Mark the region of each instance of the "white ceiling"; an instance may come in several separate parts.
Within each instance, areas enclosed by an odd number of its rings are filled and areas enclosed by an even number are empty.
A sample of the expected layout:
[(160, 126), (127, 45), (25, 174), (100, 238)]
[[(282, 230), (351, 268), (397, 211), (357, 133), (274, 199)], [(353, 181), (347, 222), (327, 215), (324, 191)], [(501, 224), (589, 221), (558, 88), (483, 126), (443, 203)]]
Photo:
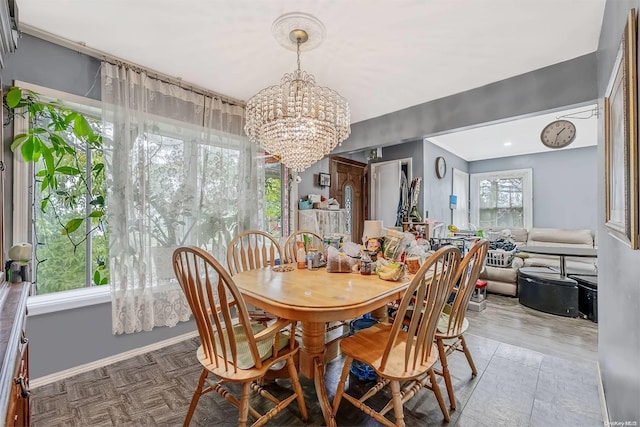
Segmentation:
[(282, 14), (295, 11), (310, 13), (320, 19), (326, 27), (326, 37), (322, 46), (302, 55), (302, 68), (315, 75), (317, 83), (336, 90), (350, 101), (354, 123), (594, 52), (597, 48), (605, 1), (601, 0), (309, 0), (102, 0), (19, 0), (20, 22), (108, 53), (237, 99), (246, 100), (262, 88), (279, 82), (281, 75), (295, 69), (295, 54), (281, 47), (271, 36), (271, 24)]
[[(538, 115), (533, 117), (517, 118), (497, 123), (428, 138), (429, 141), (466, 160), (471, 161), (519, 155), (577, 148), (597, 145), (597, 117), (595, 112), (598, 105), (594, 104)], [(576, 125), (576, 138), (569, 146), (561, 149), (550, 149), (543, 145), (540, 139), (540, 135), (544, 127), (549, 123), (562, 117)]]

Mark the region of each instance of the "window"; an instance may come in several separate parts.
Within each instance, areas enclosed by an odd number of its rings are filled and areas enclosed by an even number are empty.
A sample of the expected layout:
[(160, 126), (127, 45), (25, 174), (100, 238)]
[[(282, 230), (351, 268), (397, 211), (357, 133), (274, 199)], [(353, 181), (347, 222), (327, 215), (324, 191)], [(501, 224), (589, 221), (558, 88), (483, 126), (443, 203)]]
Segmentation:
[[(65, 225), (75, 218), (87, 216), (91, 210), (92, 194), (104, 192), (104, 174), (93, 173), (97, 164), (103, 165), (102, 152), (88, 149), (70, 132), (64, 135), (65, 141), (76, 150), (74, 155), (66, 153), (55, 167), (77, 172), (57, 175), (59, 184), (58, 192), (43, 191), (42, 161), (32, 164), (23, 162), (20, 155), (15, 155), (13, 180), (14, 192), (14, 222), (13, 233), (15, 242), (32, 242), (34, 247), (33, 262), (33, 276), (38, 285), (33, 289), (38, 295), (108, 283), (108, 229), (94, 220), (84, 221), (80, 227), (74, 230), (69, 229), (68, 236), (62, 233)], [(65, 98), (70, 101), (63, 106), (82, 113), (88, 120), (90, 126), (97, 131), (101, 126), (100, 111), (98, 102), (31, 85), (15, 82), (18, 86), (37, 92), (42, 103)], [(15, 116), (14, 123), (15, 134), (24, 133), (29, 127), (48, 128), (51, 120), (43, 118), (31, 124), (26, 116)]]
[(527, 169), (475, 174), (471, 174), (471, 215), (473, 224), (477, 224), (478, 228), (503, 228), (515, 227), (528, 229), (532, 227), (532, 169)]
[(283, 165), (270, 156), (265, 163), (265, 212), (267, 229), (266, 231), (275, 237), (282, 237), (283, 229), (283, 209), (282, 202), (284, 198), (284, 187), (282, 182), (283, 172)]
[[(237, 201), (242, 167), (239, 145), (233, 139), (211, 133), (204, 139), (200, 128), (183, 126), (178, 133), (174, 124), (157, 121), (158, 125), (145, 130), (135, 141), (147, 156), (153, 157), (147, 172), (152, 177), (143, 190), (154, 195), (145, 213), (147, 222), (152, 228), (150, 241), (140, 243), (152, 246), (170, 246), (183, 244), (189, 235), (197, 237), (189, 241), (210, 250), (219, 259), (225, 259), (227, 242), (238, 232), (240, 214)], [(75, 217), (85, 217), (92, 198), (82, 192), (83, 183), (73, 176), (60, 178), (62, 186), (76, 197), (72, 201), (67, 197), (49, 200), (44, 211), (40, 208), (44, 199), (38, 174), (40, 165), (36, 164), (35, 170), (18, 155), (14, 157), (14, 242), (34, 242), (34, 278), (40, 298), (54, 297), (55, 292), (76, 289), (82, 292), (95, 285), (108, 283), (109, 251), (109, 227), (92, 227), (89, 222), (69, 234), (78, 244), (72, 244), (67, 236), (62, 235), (62, 224)], [(264, 180), (265, 208), (259, 200), (252, 200), (251, 214), (259, 216), (258, 223), (274, 236), (281, 236), (283, 220), (283, 168), (279, 162), (265, 164), (264, 171), (256, 175)], [(20, 82), (15, 83), (19, 86), (39, 93), (41, 103), (62, 99), (65, 107), (81, 112), (93, 127), (102, 127), (102, 136), (113, 139), (113, 125), (102, 122), (101, 102), (75, 96)], [(63, 160), (69, 164), (60, 165), (90, 171), (92, 165), (103, 162), (102, 153), (80, 147), (72, 135), (66, 135), (68, 142), (76, 145), (79, 155)], [(15, 134), (24, 133), (30, 124), (28, 118), (15, 117)], [(103, 180), (93, 180), (90, 185), (104, 189), (108, 184)], [(48, 123), (34, 123), (39, 127), (46, 127)], [(160, 277), (159, 266), (154, 264), (155, 271)], [(172, 266), (168, 264), (169, 274), (173, 278)], [(186, 173), (180, 169), (188, 165)], [(107, 174), (107, 182), (114, 179)], [(105, 155), (108, 159), (110, 152), (105, 150)]]

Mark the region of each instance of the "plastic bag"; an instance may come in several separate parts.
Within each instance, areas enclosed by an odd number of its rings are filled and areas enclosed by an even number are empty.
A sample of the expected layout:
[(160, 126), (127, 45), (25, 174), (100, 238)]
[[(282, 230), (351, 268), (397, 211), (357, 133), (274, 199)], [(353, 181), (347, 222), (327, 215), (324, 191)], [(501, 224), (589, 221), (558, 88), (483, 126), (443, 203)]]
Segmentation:
[(330, 245), (327, 249), (327, 272), (334, 273), (348, 273), (352, 272), (352, 267), (354, 264), (355, 260), (343, 252), (337, 251), (339, 250), (334, 247)]
[(376, 263), (376, 273), (380, 279), (391, 281), (395, 281), (399, 280), (405, 276), (406, 268), (404, 264), (392, 261), (382, 260), (379, 259)]

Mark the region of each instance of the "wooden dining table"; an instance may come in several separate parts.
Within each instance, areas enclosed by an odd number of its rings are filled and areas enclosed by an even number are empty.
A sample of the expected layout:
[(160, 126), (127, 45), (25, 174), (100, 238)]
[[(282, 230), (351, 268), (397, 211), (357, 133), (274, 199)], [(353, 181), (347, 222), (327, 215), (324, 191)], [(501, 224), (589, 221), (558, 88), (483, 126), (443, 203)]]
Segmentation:
[[(396, 282), (381, 280), (375, 275), (365, 275), (350, 273), (329, 273), (323, 268), (315, 270), (295, 269), (288, 271), (275, 271), (270, 267), (245, 271), (232, 276), (246, 302), (280, 317), (298, 321), (302, 323), (302, 341), (299, 360), (299, 372), (306, 377), (313, 380), (326, 425), (336, 426), (334, 416), (325, 386), (325, 353), (326, 349), (325, 332), (327, 323), (351, 319), (370, 312), (383, 316), (386, 311), (386, 304), (401, 298), (410, 283), (410, 279), (406, 278)], [(283, 270), (278, 265), (275, 270)]]

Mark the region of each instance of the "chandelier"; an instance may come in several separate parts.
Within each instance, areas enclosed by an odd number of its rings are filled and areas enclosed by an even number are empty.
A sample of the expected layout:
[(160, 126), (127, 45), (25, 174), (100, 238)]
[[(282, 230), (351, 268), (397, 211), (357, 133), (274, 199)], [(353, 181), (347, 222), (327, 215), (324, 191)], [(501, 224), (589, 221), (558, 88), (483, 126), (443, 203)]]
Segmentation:
[(274, 22), (273, 31), (277, 39), (287, 27), (291, 28), (286, 41), (280, 40), (281, 44), (295, 46), (297, 57), (297, 69), (283, 76), (279, 85), (268, 87), (260, 91), (247, 102), (245, 131), (250, 141), (256, 143), (286, 166), (296, 172), (301, 172), (328, 154), (350, 135), (350, 110), (347, 100), (331, 89), (316, 85), (314, 76), (300, 69), (300, 47), (309, 40), (310, 33), (321, 37), (308, 45), (308, 50), (318, 45), (324, 32), (324, 26), (315, 18), (307, 14), (294, 13), (282, 16)]

